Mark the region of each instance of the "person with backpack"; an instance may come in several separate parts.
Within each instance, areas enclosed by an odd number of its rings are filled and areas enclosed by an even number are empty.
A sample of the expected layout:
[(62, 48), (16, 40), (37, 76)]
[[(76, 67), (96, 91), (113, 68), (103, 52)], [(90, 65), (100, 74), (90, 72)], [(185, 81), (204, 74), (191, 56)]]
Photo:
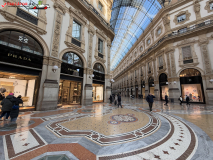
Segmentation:
[(168, 106), (168, 97), (169, 96), (165, 95), (165, 99), (166, 103), (164, 105)]
[(22, 95), (20, 95), (16, 98), (14, 98), (14, 104), (10, 113), (11, 121), (11, 122), (15, 122), (16, 121), (19, 114), (19, 104), (24, 102), (22, 101), (21, 96)]
[(186, 101), (187, 105), (191, 105), (189, 103), (190, 99), (189, 96), (186, 95)]
[(149, 94), (146, 98), (146, 100), (149, 104), (150, 112), (152, 112), (152, 106), (154, 101), (153, 97), (154, 98), (156, 97), (154, 96), (150, 93)]
[(118, 95), (118, 109), (120, 105), (122, 109), (123, 108), (121, 104), (121, 95)]
[(3, 99), (1, 103), (2, 107), (2, 113), (0, 117), (0, 120), (3, 120), (1, 119), (6, 113), (6, 120), (8, 120), (8, 118), (10, 115), (10, 113), (12, 109), (14, 101), (14, 95), (15, 94), (11, 93), (4, 99)]

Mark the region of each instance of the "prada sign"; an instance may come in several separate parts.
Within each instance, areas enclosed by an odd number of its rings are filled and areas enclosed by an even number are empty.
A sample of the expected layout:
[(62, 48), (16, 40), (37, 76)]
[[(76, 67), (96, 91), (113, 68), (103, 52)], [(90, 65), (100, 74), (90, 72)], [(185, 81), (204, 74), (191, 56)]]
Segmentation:
[(43, 56), (41, 56), (34, 54), (10, 47), (6, 46), (0, 44), (0, 61), (9, 63), (14, 64), (16, 64), (22, 66), (26, 66), (35, 68), (42, 69), (43, 61)]
[(66, 63), (62, 63), (61, 66), (61, 73), (69, 74), (70, 75), (83, 77), (83, 68), (76, 66)]

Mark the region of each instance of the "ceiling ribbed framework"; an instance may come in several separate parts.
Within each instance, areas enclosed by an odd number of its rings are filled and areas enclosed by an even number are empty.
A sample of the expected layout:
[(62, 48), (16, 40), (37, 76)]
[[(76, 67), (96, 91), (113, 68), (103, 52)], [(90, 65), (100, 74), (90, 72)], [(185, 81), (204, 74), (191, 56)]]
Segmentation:
[(112, 43), (111, 52), (111, 70), (114, 70), (133, 45), (144, 31), (162, 7), (163, 2), (162, 0), (161, 4), (156, 0), (114, 0), (112, 8), (112, 13), (110, 22), (112, 27), (113, 28), (115, 33), (115, 37)]

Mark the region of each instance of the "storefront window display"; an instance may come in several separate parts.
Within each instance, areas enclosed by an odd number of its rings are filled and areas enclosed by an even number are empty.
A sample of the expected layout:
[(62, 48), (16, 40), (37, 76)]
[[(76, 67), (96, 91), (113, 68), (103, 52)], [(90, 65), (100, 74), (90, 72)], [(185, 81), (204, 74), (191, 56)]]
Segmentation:
[(93, 102), (103, 102), (103, 93), (104, 85), (100, 84), (93, 84)]
[(196, 102), (205, 103), (204, 92), (203, 93), (202, 79), (201, 74), (198, 70), (191, 68), (190, 69), (186, 69), (181, 72), (180, 75), (180, 82), (182, 93), (183, 102), (184, 101), (186, 101), (186, 95), (189, 96), (190, 100), (190, 102)]
[(80, 104), (81, 100), (81, 82), (78, 82), (66, 80), (60, 80), (59, 89), (58, 99), (58, 103), (63, 105), (66, 104)]
[(159, 77), (159, 84), (160, 88), (161, 100), (165, 100), (165, 96), (166, 94), (169, 98), (169, 91), (168, 84), (167, 75), (164, 73), (162, 73)]
[(1, 94), (5, 96), (6, 98), (10, 93), (14, 93), (14, 96), (17, 97), (20, 95), (22, 96), (23, 104), (22, 106), (22, 104), (19, 106), (27, 107), (31, 106), (35, 106), (35, 101), (37, 93), (38, 87), (37, 83), (38, 79), (38, 76), (28, 75), (13, 73), (4, 72), (0, 72), (0, 88)]
[(162, 100), (165, 100), (165, 96), (166, 94), (169, 98), (169, 90), (168, 85), (164, 85), (166, 86), (161, 86), (161, 91), (162, 95), (161, 93), (162, 98), (161, 96)]
[(189, 96), (191, 102), (203, 102), (203, 97), (202, 93), (201, 86), (200, 84), (183, 84), (181, 85), (182, 89), (182, 94), (184, 102), (186, 99), (186, 95)]
[(153, 96), (154, 94), (154, 88), (155, 90), (154, 84), (154, 80), (151, 76), (148, 81), (149, 83), (149, 94), (150, 92)]

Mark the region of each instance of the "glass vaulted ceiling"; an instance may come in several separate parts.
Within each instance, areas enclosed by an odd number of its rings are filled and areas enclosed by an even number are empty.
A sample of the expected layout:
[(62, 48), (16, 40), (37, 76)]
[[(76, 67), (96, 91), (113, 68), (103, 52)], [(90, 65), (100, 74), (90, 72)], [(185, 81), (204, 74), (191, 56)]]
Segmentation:
[(115, 33), (115, 37), (112, 43), (111, 52), (111, 70), (114, 70), (119, 63), (127, 53), (140, 36), (156, 15), (162, 7), (163, 1), (157, 0), (114, 0), (112, 8), (112, 14), (110, 22)]

